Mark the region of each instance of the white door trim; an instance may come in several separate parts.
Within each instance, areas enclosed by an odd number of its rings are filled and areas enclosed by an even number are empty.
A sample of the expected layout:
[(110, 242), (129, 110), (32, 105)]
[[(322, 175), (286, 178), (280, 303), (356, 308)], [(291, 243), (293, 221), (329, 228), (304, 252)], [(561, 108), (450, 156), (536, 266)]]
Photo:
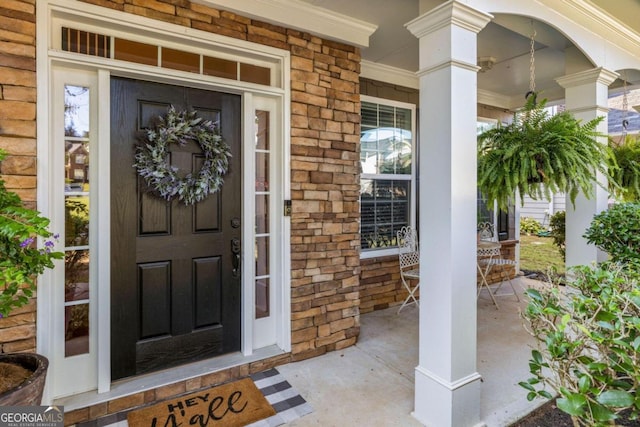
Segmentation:
[[(91, 152), (92, 173), (94, 177), (92, 189), (97, 195), (92, 211), (92, 225), (103, 236), (110, 236), (110, 110), (109, 106), (110, 80), (113, 75), (239, 94), (243, 96), (243, 145), (247, 145), (253, 128), (246, 123), (257, 106), (253, 100), (271, 99), (274, 103), (277, 127), (271, 138), (279, 144), (271, 174), (279, 180), (278, 199), (272, 205), (281, 207), (290, 193), (288, 156), (289, 152), (289, 52), (165, 23), (159, 28), (157, 21), (78, 2), (65, 0), (50, 0), (37, 3), (37, 90), (38, 207), (41, 212), (52, 219), (52, 227), (64, 227), (64, 206), (59, 207), (63, 196), (53, 180), (55, 167), (49, 163), (57, 141), (52, 136), (55, 97), (53, 91), (56, 84), (55, 71), (58, 67), (70, 67), (95, 76), (97, 97), (97, 142)], [(62, 22), (68, 25), (90, 22), (104, 33), (112, 26), (118, 29), (120, 37), (126, 27), (131, 30), (130, 39), (135, 39), (135, 33), (141, 28), (153, 28), (172, 38), (173, 46), (183, 42), (185, 50), (196, 40), (199, 45), (209, 44), (235, 50), (238, 57), (262, 55), (277, 69), (277, 86), (265, 86), (135, 64), (61, 51), (55, 33)], [(91, 248), (92, 259), (96, 259), (91, 307), (96, 319), (95, 351), (90, 354), (96, 366), (91, 393), (63, 399), (69, 409), (88, 399), (95, 402), (113, 398), (132, 389), (149, 388), (193, 374), (189, 368), (178, 368), (165, 376), (156, 376), (155, 382), (132, 380), (119, 383), (116, 389), (112, 387), (110, 371), (110, 238), (95, 238)], [(254, 318), (253, 275), (243, 275), (243, 297), (242, 354), (248, 362), (290, 351), (290, 304), (280, 305), (290, 299), (290, 230), (288, 218), (282, 218), (279, 212), (270, 246), (280, 276), (272, 282), (276, 304), (274, 311), (275, 332), (272, 344), (260, 350), (253, 347)], [(46, 272), (39, 282), (37, 345), (40, 353), (51, 357), (50, 377), (55, 374), (59, 356), (55, 357), (56, 337), (52, 332), (59, 323), (64, 297), (59, 301), (60, 276), (64, 274), (63, 263), (59, 262), (56, 269)], [(249, 233), (247, 224), (253, 221), (252, 203), (247, 202), (254, 199), (254, 188), (245, 174), (243, 185), (243, 274), (251, 270), (248, 266), (253, 263), (253, 229)], [(203, 363), (212, 370), (239, 364), (238, 357), (231, 355)], [(53, 380), (46, 391), (44, 402), (50, 402), (65, 395)], [(246, 170), (249, 155), (254, 156), (254, 151), (243, 149), (243, 164)]]

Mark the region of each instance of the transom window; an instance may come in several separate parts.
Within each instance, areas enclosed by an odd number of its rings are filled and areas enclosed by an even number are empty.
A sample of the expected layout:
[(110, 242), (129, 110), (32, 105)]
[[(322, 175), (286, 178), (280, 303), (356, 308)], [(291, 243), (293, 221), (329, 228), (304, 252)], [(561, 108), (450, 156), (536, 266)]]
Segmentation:
[(413, 178), (415, 176), (413, 156), (414, 150), (415, 106), (408, 104), (372, 98), (363, 96), (361, 111), (361, 181), (360, 197), (361, 207), (361, 249), (369, 252), (397, 247), (396, 234), (401, 227), (413, 224), (414, 189)]

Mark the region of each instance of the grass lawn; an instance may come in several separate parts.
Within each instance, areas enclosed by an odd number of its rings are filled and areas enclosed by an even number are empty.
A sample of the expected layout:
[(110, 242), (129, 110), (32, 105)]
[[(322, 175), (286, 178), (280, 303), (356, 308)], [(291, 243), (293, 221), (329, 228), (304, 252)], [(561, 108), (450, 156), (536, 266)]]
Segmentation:
[(557, 270), (558, 274), (565, 274), (565, 264), (558, 249), (553, 243), (553, 239), (549, 237), (528, 236), (523, 234), (520, 237), (520, 268), (523, 270), (546, 272), (548, 268), (554, 266)]

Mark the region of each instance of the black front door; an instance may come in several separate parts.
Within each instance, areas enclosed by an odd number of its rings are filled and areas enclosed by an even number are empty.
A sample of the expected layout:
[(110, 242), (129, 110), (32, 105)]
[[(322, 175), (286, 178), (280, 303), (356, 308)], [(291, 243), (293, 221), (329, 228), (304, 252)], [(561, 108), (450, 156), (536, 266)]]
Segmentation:
[[(136, 375), (239, 350), (241, 334), (240, 322), (241, 304), (240, 279), (233, 271), (234, 263), (231, 243), (240, 241), (241, 194), (240, 145), (240, 96), (114, 77), (111, 81), (111, 349), (112, 379)], [(195, 109), (200, 117), (219, 123), (224, 141), (231, 147), (230, 167), (221, 190), (195, 205), (187, 206), (176, 200), (169, 203), (145, 191), (145, 185), (132, 166), (137, 136), (154, 118), (165, 114), (170, 104), (178, 110)], [(195, 142), (182, 147), (172, 144), (170, 162), (183, 174), (198, 170), (202, 162), (202, 151)]]

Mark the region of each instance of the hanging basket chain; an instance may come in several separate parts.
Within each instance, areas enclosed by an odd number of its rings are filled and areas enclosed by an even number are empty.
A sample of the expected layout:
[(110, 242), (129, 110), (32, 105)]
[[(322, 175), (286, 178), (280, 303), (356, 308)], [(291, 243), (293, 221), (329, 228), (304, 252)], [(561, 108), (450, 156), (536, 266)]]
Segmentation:
[(627, 86), (627, 81), (626, 70), (623, 73), (623, 89), (622, 108), (623, 112), (622, 113), (622, 130), (621, 143), (624, 143), (626, 139), (627, 131), (628, 126), (629, 122), (627, 118), (628, 112)]
[(536, 33), (532, 20), (531, 24), (532, 30), (530, 42), (530, 67), (529, 91), (525, 95), (525, 99), (528, 99), (531, 95), (534, 105), (536, 102), (536, 97), (535, 74), (535, 39)]
[(529, 88), (530, 92), (535, 93), (536, 88), (535, 83), (535, 38), (537, 34), (534, 28), (532, 22), (532, 31), (530, 43), (530, 75)]

